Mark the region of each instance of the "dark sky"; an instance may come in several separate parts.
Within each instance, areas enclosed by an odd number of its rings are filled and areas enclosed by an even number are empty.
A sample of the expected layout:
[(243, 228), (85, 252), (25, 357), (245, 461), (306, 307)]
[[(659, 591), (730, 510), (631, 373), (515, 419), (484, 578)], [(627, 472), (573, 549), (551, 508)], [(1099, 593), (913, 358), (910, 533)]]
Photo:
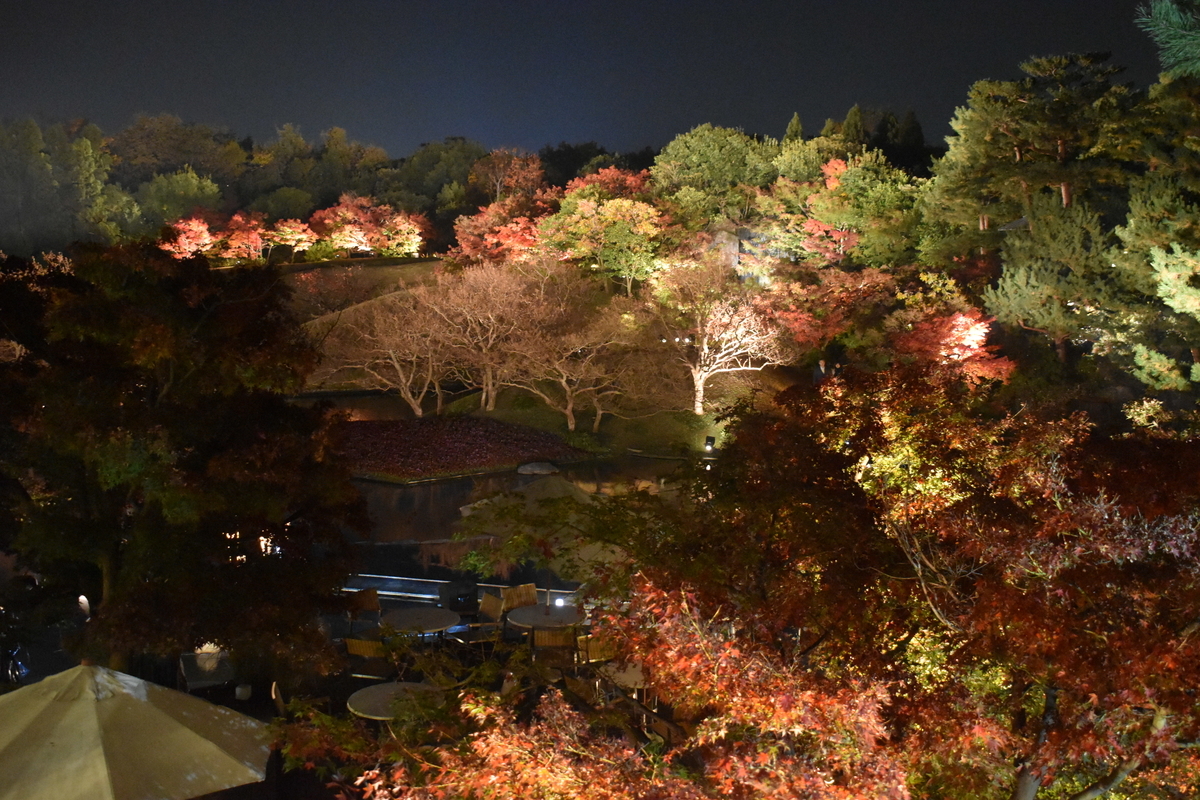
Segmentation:
[(949, 133), (948, 122), (974, 80), (1016, 78), (1018, 64), (1030, 56), (1078, 51), (1111, 50), (1114, 63), (1129, 67), (1123, 79), (1145, 88), (1158, 71), (1153, 43), (1132, 23), (1139, 0), (806, 0), (778, 1), (568, 0), (189, 0), (0, 0), (4, 45), (0, 53), (0, 119), (33, 116), (43, 122), (86, 117), (111, 133), (129, 124), (136, 114), (165, 112), (267, 141), (283, 123), (293, 122), (310, 141), (332, 126), (345, 128), (353, 140), (382, 146), (394, 157), (409, 155), (420, 143), (460, 134), (490, 147), (517, 146), (535, 150), (548, 143), (596, 141), (617, 152), (662, 144), (704, 121), (780, 137), (793, 111), (798, 111), (810, 136), (831, 116), (841, 119), (850, 106), (916, 112), (931, 141)]

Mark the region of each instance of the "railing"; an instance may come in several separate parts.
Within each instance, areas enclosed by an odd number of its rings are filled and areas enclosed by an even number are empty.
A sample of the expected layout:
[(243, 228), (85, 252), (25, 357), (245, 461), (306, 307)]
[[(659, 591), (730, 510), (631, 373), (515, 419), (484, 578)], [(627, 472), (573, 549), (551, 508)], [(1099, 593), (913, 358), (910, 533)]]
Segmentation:
[[(363, 573), (352, 576), (342, 592), (355, 592), (368, 588), (375, 588), (382, 599), (387, 598), (398, 601), (436, 604), (440, 600), (439, 587), (450, 581)], [(548, 601), (552, 604), (559, 598), (570, 605), (576, 590), (551, 590), (538, 588), (539, 603), (544, 604)], [(497, 594), (507, 585), (479, 583), (480, 590), (493, 590), (492, 593)]]

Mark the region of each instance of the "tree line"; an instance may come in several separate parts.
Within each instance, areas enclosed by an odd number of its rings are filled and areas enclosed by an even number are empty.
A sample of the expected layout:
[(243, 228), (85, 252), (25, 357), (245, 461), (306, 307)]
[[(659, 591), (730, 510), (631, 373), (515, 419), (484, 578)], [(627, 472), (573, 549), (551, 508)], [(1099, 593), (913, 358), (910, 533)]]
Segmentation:
[[(521, 518), (500, 557), (573, 560), (622, 662), (639, 664), (661, 704), (653, 707), (547, 671), (523, 672), (515, 698), (484, 677), (423, 664), (433, 679), (460, 688), (435, 710), (404, 709), (399, 729), (360, 756), (318, 721), (298, 724), (286, 740), (294, 756), (357, 766), (369, 791), (397, 797), (495, 796), (664, 797), (1177, 797), (1193, 791), (1200, 717), (1195, 699), (1198, 501), (1194, 402), (1196, 164), (1189, 139), (1199, 120), (1196, 76), (1179, 66), (1144, 93), (1121, 83), (1103, 55), (1075, 54), (1029, 60), (1018, 80), (978, 82), (955, 117), (948, 150), (923, 180), (836, 129), (779, 142), (703, 125), (666, 146), (648, 172), (599, 171), (556, 192), (532, 185), (459, 220), (454, 281), (500, 269), (523, 280), (599, 277), (599, 306), (648, 335), (639, 350), (650, 354), (655, 330), (697, 364), (703, 327), (695, 319), (662, 328), (638, 320), (639, 312), (683, 310), (679, 288), (700, 272), (776, 334), (786, 353), (753, 352), (750, 365), (835, 356), (849, 366), (814, 385), (804, 380), (766, 404), (748, 398), (726, 410), (727, 437), (718, 460), (697, 466), (669, 496), (643, 493), (550, 505)], [(1142, 23), (1180, 26), (1196, 42), (1197, 17), (1180, 4), (1155, 3)], [(1101, 394), (1122, 411), (1114, 420), (1085, 412)], [(413, 290), (413, 307), (437, 305)]]
[[(535, 394), (570, 421), (585, 408), (601, 432), (605, 417), (667, 406), (723, 415), (727, 434), (718, 460), (695, 465), (669, 494), (637, 493), (527, 510), (495, 558), (571, 562), (620, 661), (639, 664), (659, 705), (607, 692), (513, 656), (460, 664), (397, 652), (446, 689), (435, 708), (408, 708), (385, 734), (306, 716), (284, 733), (290, 757), (360, 774), (372, 797), (1011, 797), (1186, 797), (1197, 775), (1200, 482), (1194, 406), (1198, 194), (1193, 133), (1200, 123), (1200, 81), (1164, 47), (1169, 72), (1145, 92), (1121, 83), (1103, 55), (1079, 54), (1030, 59), (1017, 80), (976, 82), (955, 117), (947, 151), (923, 175), (874, 142), (917, 142), (900, 124), (864, 124), (861, 110), (807, 138), (797, 117), (780, 140), (704, 124), (674, 139), (648, 165), (599, 163), (559, 183), (546, 179), (550, 159), (509, 150), (480, 155), (464, 176), (484, 200), (453, 219), (454, 241), (434, 277), (300, 327), (264, 247), (237, 254), (184, 246), (199, 217), (183, 213), (164, 237), (60, 258), (6, 259), (0, 297), (4, 332), (3, 523), (16, 547), (48, 574), (66, 577), (87, 561), (104, 586), (95, 644), (126, 652), (267, 637), (278, 658), (323, 650), (304, 616), (336, 582), (339, 529), (360, 513), (339, 470), (326, 418), (283, 402), (312, 376), (395, 388), (418, 414), (436, 410), (447, 385), (474, 385), (486, 410), (505, 385)], [(342, 185), (314, 203), (347, 229), (346, 250), (407, 208), (386, 193)], [(806, 367), (822, 356), (844, 365), (770, 398), (711, 381), (775, 364)], [(1151, 33), (1187, 37), (1200, 27), (1186, 5), (1154, 2), (1142, 20)], [(274, 589), (230, 622), (230, 587)]]

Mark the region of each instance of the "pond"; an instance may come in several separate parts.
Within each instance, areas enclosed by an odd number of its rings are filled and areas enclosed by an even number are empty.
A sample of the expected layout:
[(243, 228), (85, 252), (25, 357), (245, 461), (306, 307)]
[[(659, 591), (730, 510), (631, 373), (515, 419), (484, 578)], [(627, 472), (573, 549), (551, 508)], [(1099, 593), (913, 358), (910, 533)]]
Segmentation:
[[(524, 475), (513, 470), (470, 476), (404, 484), (367, 480), (354, 480), (366, 501), (372, 525), (358, 542), (360, 554), (359, 571), (395, 575), (438, 577), (446, 570), (430, 567), (428, 554), (433, 544), (451, 539), (459, 528), (464, 507), (497, 493), (513, 491), (540, 479), (543, 475)], [(588, 493), (611, 494), (629, 486), (656, 491), (679, 467), (681, 461), (626, 454), (619, 456), (580, 463), (559, 465), (559, 475)], [(318, 398), (329, 400), (356, 419), (409, 419), (412, 414), (398, 397), (371, 392), (322, 395)]]
[[(406, 484), (398, 484), (361, 480), (354, 481), (367, 501), (373, 526), (368, 537), (373, 542), (427, 541), (452, 537), (462, 516), (461, 509), (485, 497), (518, 489), (545, 476), (517, 474), (516, 470), (475, 476)], [(626, 455), (607, 459), (560, 466), (560, 476), (590, 493), (610, 494), (627, 485), (654, 490), (678, 468), (680, 461)]]

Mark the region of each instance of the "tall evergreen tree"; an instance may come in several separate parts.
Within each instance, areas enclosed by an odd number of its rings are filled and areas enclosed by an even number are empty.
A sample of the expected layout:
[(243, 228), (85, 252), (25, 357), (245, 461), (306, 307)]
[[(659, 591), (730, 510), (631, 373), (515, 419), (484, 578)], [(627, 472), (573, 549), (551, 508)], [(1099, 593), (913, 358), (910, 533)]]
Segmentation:
[(1125, 305), (1108, 257), (1106, 234), (1097, 215), (1080, 202), (1064, 208), (1055, 197), (1038, 195), (1031, 200), (1028, 229), (1010, 231), (1003, 247), (1003, 272), (996, 286), (985, 291), (984, 298), (988, 309), (998, 320), (1047, 335), (1053, 343), (1060, 360), (1066, 361), (1068, 340), (1083, 337), (1085, 330), (1103, 325), (1105, 315), (1116, 312)]
[(888, 111), (883, 113), (870, 135), (870, 145), (874, 148), (886, 152), (896, 144), (899, 122), (894, 113)]
[(841, 134), (851, 145), (863, 145), (868, 143), (869, 137), (864, 122), (862, 109), (856, 103), (848, 112), (841, 125)]
[(803, 140), (803, 127), (798, 112), (795, 112), (789, 122), (785, 131), (782, 141), (785, 144), (790, 142)]
[(1016, 81), (979, 81), (971, 88), (967, 105), (960, 108), (951, 124), (955, 132), (946, 155), (934, 164), (934, 177), (924, 198), (925, 214), (930, 221), (951, 225), (957, 234), (938, 242), (942, 258), (963, 254), (973, 247), (997, 247), (1002, 226), (1026, 215), (1036, 195), (1053, 192), (1065, 208), (1078, 199), (1087, 199), (1100, 207), (1108, 205), (1107, 193), (1122, 192), (1133, 173), (1125, 165), (1138, 157), (1129, 148), (1135, 119), (1131, 113), (1140, 98), (1127, 87), (1111, 82), (1118, 69), (1107, 65), (1106, 54), (1073, 54), (1035, 59), (1020, 65), (1026, 77)]
[(1200, 77), (1200, 8), (1194, 0), (1153, 0), (1149, 4), (1138, 8), (1137, 24), (1148, 33), (1158, 47), (1160, 60), (1164, 68), (1173, 74)]

